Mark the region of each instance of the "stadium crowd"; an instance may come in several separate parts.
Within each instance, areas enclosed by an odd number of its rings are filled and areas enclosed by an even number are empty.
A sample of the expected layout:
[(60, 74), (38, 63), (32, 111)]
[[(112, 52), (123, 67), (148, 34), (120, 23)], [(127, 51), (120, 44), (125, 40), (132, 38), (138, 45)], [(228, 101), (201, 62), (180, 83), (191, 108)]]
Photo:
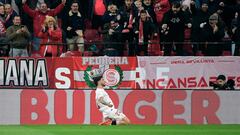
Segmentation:
[(0, 0), (0, 52), (1, 56), (18, 56), (22, 57), (35, 56), (43, 57), (48, 56), (99, 56), (103, 55), (114, 56), (159, 55), (170, 56), (174, 55), (179, 56), (187, 56), (191, 55), (198, 56), (212, 56), (231, 55), (240, 56), (240, 0)]

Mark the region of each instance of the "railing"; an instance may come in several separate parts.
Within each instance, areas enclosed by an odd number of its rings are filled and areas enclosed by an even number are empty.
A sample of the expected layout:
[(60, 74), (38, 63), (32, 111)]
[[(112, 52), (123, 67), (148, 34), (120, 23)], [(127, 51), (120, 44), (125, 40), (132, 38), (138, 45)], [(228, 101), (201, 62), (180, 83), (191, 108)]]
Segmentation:
[[(106, 52), (104, 51), (120, 51), (124, 52), (119, 55), (120, 54), (114, 54), (112, 55), (123, 56), (129, 56), (144, 55), (144, 53), (139, 52), (138, 48), (148, 45), (144, 49), (146, 50), (140, 50), (143, 51), (147, 51), (149, 56), (163, 56), (164, 54), (164, 46), (169, 45), (177, 45), (181, 44), (183, 48), (184, 54), (184, 56), (192, 56), (197, 55), (204, 56), (203, 52), (199, 54), (198, 53), (193, 51), (199, 51), (198, 48), (197, 46), (197, 50), (193, 50), (196, 48), (194, 46), (198, 45), (202, 46), (201, 48), (205, 49), (207, 44), (208, 46), (215, 45), (220, 45), (223, 47), (219, 48), (223, 51), (223, 55), (229, 55), (227, 56), (233, 55), (233, 51), (235, 51), (231, 48), (236, 44), (240, 44), (240, 43), (235, 43), (230, 40), (226, 40), (221, 42), (193, 42), (189, 40), (185, 40), (184, 42), (166, 42), (162, 41), (160, 42), (157, 40), (153, 40), (146, 43), (142, 43), (141, 45), (136, 42), (123, 42), (125, 43), (117, 42), (113, 42), (93, 41), (86, 41), (83, 43), (75, 43), (77, 47), (77, 44), (84, 44), (85, 52), (85, 54), (87, 54), (87, 56), (91, 56), (91, 53), (95, 52), (94, 56), (102, 56), (107, 54), (105, 54)], [(65, 43), (47, 43), (45, 44), (40, 44), (43, 45), (51, 45), (58, 46), (58, 56), (60, 56), (62, 52), (67, 52), (68, 50), (67, 45), (69, 44)], [(7, 51), (14, 46), (13, 44), (9, 43), (0, 43), (0, 49)], [(32, 52), (32, 46), (30, 43), (27, 48), (28, 48), (30, 55)], [(174, 46), (171, 55), (176, 55), (175, 53)], [(63, 46), (63, 50), (61, 51), (59, 50), (59, 46)], [(95, 50), (91, 50), (92, 48), (97, 49)], [(204, 51), (205, 50), (200, 50), (200, 51)], [(118, 46), (122, 45), (122, 47)], [(90, 55), (88, 54), (87, 53), (90, 53)], [(75, 50), (70, 50), (73, 51)], [(83, 55), (84, 57), (84, 52)]]

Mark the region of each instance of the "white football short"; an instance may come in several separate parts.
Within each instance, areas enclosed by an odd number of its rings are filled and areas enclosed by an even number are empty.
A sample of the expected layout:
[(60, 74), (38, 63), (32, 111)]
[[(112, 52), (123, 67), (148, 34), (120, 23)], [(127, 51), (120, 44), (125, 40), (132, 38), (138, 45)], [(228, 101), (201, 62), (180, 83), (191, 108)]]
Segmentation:
[(124, 114), (117, 109), (113, 108), (110, 108), (103, 111), (103, 117), (105, 118), (109, 118), (114, 119), (118, 121), (122, 120), (125, 116), (126, 117)]

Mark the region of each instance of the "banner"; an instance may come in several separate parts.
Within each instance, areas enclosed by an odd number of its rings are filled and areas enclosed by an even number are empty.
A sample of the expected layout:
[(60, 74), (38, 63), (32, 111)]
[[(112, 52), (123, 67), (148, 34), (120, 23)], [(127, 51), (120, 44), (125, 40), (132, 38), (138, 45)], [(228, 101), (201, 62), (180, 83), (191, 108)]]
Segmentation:
[(128, 89), (132, 90), (137, 89), (186, 89), (212, 89), (208, 82), (215, 82), (218, 75), (225, 75), (227, 79), (231, 79), (235, 81), (235, 89), (240, 89), (240, 57), (108, 57), (102, 56), (104, 57), (79, 57), (57, 58), (20, 58), (16, 59), (8, 58), (0, 58), (0, 84), (1, 88), (41, 89), (93, 89), (95, 86), (91, 77), (92, 71), (96, 69), (102, 69), (104, 79), (107, 83), (108, 89)]
[[(130, 119), (132, 124), (240, 124), (240, 99), (239, 101), (240, 91), (207, 91), (197, 90), (193, 91), (189, 90), (167, 90), (163, 91), (159, 90), (154, 91), (150, 90), (107, 90), (115, 105), (115, 107), (121, 111)], [(49, 90), (9, 89), (8, 90), (0, 89), (0, 125), (13, 124), (18, 124), (22, 125), (27, 124), (97, 124), (102, 122), (103, 118), (95, 103), (95, 90), (57, 90), (53, 89)]]
[(137, 57), (138, 62), (139, 78), (136, 79), (136, 83), (139, 84), (139, 89), (213, 89), (209, 86), (209, 82), (215, 82), (218, 76), (222, 75), (226, 76), (227, 80), (232, 78), (235, 82), (235, 88), (240, 89), (240, 57)]
[(75, 57), (70, 58), (31, 58), (27, 59), (17, 58), (18, 59), (2, 58), (0, 60), (0, 84), (1, 88), (33, 88), (37, 89), (41, 88), (54, 89), (90, 89), (95, 87), (89, 75), (91, 70), (101, 68), (105, 71), (107, 71), (104, 76), (110, 87), (108, 88), (111, 89), (115, 88), (130, 89), (135, 88), (135, 74), (137, 62), (136, 57)]

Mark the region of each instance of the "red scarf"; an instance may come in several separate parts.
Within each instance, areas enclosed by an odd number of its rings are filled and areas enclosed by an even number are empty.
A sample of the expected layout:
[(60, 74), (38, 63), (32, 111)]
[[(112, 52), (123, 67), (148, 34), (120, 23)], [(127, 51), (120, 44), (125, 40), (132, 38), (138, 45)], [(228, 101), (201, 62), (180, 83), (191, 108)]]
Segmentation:
[(142, 45), (144, 37), (143, 34), (143, 22), (140, 18), (139, 21), (139, 45)]
[(128, 24), (128, 28), (132, 28), (133, 20), (132, 10), (131, 12), (130, 10), (130, 15)]
[(6, 29), (4, 24), (5, 23), (0, 20), (0, 35), (2, 35), (6, 33)]
[(10, 14), (8, 14), (5, 20), (8, 21), (13, 13), (13, 10), (11, 10)]

